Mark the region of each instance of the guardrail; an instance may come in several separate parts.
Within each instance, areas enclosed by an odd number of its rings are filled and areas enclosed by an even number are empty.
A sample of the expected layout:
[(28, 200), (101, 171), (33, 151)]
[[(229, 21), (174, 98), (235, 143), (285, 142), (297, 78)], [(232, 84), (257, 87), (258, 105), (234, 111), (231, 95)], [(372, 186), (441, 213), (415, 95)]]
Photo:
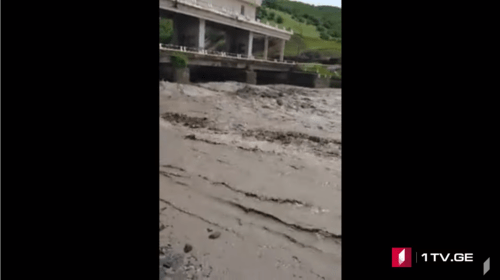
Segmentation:
[(265, 59), (262, 57), (248, 56), (248, 55), (216, 51), (198, 48), (184, 46), (168, 44), (161, 44), (160, 42), (159, 46), (160, 50), (170, 50), (191, 53), (209, 55), (223, 57), (227, 57), (240, 59), (249, 60), (268, 62), (284, 64), (291, 64), (293, 65), (298, 64), (294, 61), (286, 61), (280, 62), (276, 59)]
[(185, 5), (193, 6), (199, 8), (223, 15), (228, 16), (241, 21), (245, 21), (254, 24), (261, 25), (272, 28), (287, 32), (287, 33), (294, 34), (293, 29), (289, 31), (284, 28), (281, 28), (277, 25), (272, 25), (268, 22), (264, 23), (259, 20), (256, 20), (248, 16), (242, 15), (237, 11), (232, 8), (228, 8), (223, 6), (214, 5), (210, 2), (202, 0), (168, 0), (166, 1), (181, 3)]

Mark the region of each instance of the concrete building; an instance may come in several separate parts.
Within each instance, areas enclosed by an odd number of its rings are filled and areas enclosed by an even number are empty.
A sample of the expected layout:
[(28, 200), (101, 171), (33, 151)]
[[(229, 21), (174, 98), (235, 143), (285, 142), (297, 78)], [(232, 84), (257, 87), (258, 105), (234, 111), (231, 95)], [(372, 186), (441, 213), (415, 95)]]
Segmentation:
[(205, 50), (205, 31), (207, 26), (225, 32), (225, 51), (229, 53), (235, 53), (249, 59), (253, 59), (253, 50), (254, 38), (263, 38), (263, 58), (268, 59), (269, 40), (278, 40), (280, 49), (280, 61), (282, 62), (284, 58), (284, 54), (285, 42), (290, 39), (294, 31), (288, 31), (259, 21), (256, 17), (256, 11), (257, 7), (261, 6), (262, 0), (160, 0), (160, 17), (172, 18), (174, 31), (173, 38), (173, 44), (201, 50)]

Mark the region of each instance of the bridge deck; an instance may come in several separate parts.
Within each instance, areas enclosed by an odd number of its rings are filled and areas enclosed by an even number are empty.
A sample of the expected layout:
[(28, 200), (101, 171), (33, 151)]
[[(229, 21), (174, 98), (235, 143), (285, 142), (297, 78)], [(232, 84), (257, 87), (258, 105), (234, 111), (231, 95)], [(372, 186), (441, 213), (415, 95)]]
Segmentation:
[(268, 60), (250, 57), (244, 55), (227, 53), (196, 49), (197, 48), (189, 48), (181, 46), (164, 45), (163, 47), (160, 43), (160, 62), (166, 63), (170, 63), (170, 55), (180, 52), (184, 53), (188, 57), (190, 65), (211, 66), (215, 66), (237, 68), (241, 69), (246, 68), (258, 70), (281, 71), (289, 70), (294, 68), (298, 69), (298, 64), (293, 61), (288, 61), (280, 62), (277, 60)]

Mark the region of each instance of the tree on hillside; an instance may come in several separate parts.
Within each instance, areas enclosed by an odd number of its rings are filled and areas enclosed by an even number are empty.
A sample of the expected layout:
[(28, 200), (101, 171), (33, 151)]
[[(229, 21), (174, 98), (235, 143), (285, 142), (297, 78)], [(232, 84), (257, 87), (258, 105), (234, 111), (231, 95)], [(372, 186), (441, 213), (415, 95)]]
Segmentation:
[(278, 24), (282, 24), (284, 20), (283, 19), (279, 14), (276, 20), (276, 21)]
[(332, 37), (340, 37), (340, 34), (333, 30), (329, 30), (328, 34)]
[(274, 22), (275, 16), (275, 12), (271, 11), (269, 14), (268, 18), (267, 16), (268, 20), (273, 20)]
[(257, 12), (257, 18), (263, 20), (261, 19), (266, 19), (268, 18), (268, 14), (266, 9), (261, 7), (258, 7)]
[(277, 2), (276, 0), (263, 0), (262, 2), (262, 6), (265, 7), (267, 7), (275, 9), (278, 7)]
[(320, 34), (320, 39), (325, 40), (329, 40), (330, 38), (330, 36), (323, 32), (321, 33)]
[(320, 25), (320, 22), (317, 18), (313, 17), (312, 16), (311, 21), (314, 23), (312, 24), (316, 26)]

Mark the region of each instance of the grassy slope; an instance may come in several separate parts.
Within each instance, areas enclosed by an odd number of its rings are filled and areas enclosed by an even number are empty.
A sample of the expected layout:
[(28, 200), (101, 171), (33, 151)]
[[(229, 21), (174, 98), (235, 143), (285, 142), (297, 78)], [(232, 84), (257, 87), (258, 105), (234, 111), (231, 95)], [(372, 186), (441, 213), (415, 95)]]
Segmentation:
[[(296, 22), (296, 21), (292, 19), (291, 15), (283, 12), (271, 9), (267, 9), (269, 13), (270, 11), (274, 12), (277, 16), (278, 15), (282, 16), (284, 20), (283, 24), (278, 24), (281, 27), (289, 27), (293, 29), (295, 33), (299, 34), (302, 32), (303, 35), (307, 35), (308, 37), (319, 38), (319, 33), (316, 29), (316, 27), (312, 25), (308, 25), (304, 23)], [(277, 24), (275, 21), (269, 21), (270, 22), (274, 24)], [(264, 21), (268, 21), (268, 20), (262, 20)]]
[(308, 14), (313, 16), (323, 21), (330, 21), (333, 25), (332, 29), (341, 35), (341, 8), (329, 6), (314, 6), (304, 3), (285, 0), (278, 0), (277, 5), (287, 8), (291, 10), (300, 15)]
[[(327, 41), (319, 39), (319, 33), (314, 25), (309, 25), (293, 20), (289, 14), (276, 10), (268, 9), (269, 12), (272, 11), (278, 15), (282, 16), (284, 20), (283, 24), (278, 24), (281, 27), (288, 27), (294, 29), (294, 34), (303, 36), (294, 36), (285, 46), (285, 56), (293, 56), (297, 55), (299, 51), (312, 50), (316, 50), (322, 55), (326, 56), (341, 57), (341, 43), (334, 41)], [(277, 24), (275, 21), (269, 21), (274, 24)]]

